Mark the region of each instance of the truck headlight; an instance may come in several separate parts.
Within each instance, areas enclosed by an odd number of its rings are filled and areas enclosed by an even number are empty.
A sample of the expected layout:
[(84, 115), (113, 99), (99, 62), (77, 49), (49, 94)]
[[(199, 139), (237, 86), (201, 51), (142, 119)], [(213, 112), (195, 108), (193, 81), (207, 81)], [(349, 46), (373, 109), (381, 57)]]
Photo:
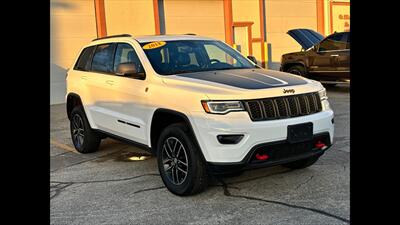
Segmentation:
[(319, 91), (318, 92), (318, 93), (320, 97), (321, 101), (326, 100), (328, 99), (327, 92), (326, 94), (326, 89), (324, 88)]
[(243, 104), (239, 101), (207, 101), (203, 100), (205, 101), (201, 101), (201, 103), (204, 109), (207, 113), (218, 114), (225, 114), (232, 111), (243, 111), (245, 110)]

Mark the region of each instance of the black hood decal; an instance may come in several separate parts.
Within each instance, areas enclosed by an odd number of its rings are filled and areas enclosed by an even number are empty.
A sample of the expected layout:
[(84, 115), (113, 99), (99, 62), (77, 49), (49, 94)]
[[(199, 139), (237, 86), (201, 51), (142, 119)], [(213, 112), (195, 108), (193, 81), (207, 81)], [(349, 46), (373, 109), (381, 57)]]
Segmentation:
[(234, 70), (214, 71), (210, 71), (190, 73), (181, 74), (177, 76), (208, 81), (217, 83), (236, 87), (246, 89), (261, 89), (277, 87), (281, 87), (304, 84), (308, 83), (304, 80), (295, 76), (276, 71), (270, 72), (266, 70), (260, 69), (236, 69)]

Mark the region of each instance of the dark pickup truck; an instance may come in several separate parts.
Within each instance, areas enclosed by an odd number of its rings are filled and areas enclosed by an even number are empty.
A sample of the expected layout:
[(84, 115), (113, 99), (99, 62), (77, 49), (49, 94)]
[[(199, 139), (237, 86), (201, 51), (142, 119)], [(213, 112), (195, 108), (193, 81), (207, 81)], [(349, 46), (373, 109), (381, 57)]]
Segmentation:
[(300, 75), (308, 78), (321, 81), (321, 82), (332, 86), (338, 83), (350, 82), (350, 32), (340, 32), (334, 33), (324, 38), (324, 36), (310, 29), (294, 29), (286, 32), (302, 46), (302, 51), (282, 55), (281, 62), (281, 66), (280, 70), (294, 74)]

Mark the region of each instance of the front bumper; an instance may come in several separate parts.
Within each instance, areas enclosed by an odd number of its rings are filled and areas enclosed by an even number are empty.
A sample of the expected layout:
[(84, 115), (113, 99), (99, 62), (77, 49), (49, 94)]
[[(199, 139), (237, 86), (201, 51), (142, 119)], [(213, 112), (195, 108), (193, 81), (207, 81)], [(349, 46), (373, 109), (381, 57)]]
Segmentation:
[[(314, 156), (321, 156), (325, 151), (329, 149), (332, 145), (330, 141), (330, 136), (328, 132), (318, 134), (314, 135), (313, 139), (309, 141), (297, 143), (289, 143), (287, 140), (274, 142), (260, 144), (253, 147), (242, 161), (237, 163), (218, 163), (208, 162), (207, 165), (210, 172), (216, 175), (222, 174), (233, 173), (244, 170), (266, 167), (269, 167), (283, 164), (303, 159)], [(266, 153), (271, 157), (266, 160), (259, 160), (254, 156), (258, 153)], [(326, 147), (322, 149), (315, 147), (314, 143), (318, 141), (323, 141), (326, 145)]]
[[(234, 112), (223, 115), (207, 114), (203, 112), (192, 112), (190, 118), (196, 137), (206, 161), (212, 164), (225, 163), (242, 163), (255, 146), (262, 144), (280, 141), (286, 141), (287, 137), (287, 126), (297, 124), (309, 122), (313, 122), (313, 135), (324, 133), (328, 135), (331, 144), (333, 141), (334, 127), (333, 122), (334, 112), (330, 109), (321, 112), (305, 116), (267, 121), (252, 121), (246, 111), (240, 112)], [(244, 136), (240, 142), (236, 144), (221, 144), (217, 139), (217, 135), (233, 135), (236, 134), (243, 134)]]

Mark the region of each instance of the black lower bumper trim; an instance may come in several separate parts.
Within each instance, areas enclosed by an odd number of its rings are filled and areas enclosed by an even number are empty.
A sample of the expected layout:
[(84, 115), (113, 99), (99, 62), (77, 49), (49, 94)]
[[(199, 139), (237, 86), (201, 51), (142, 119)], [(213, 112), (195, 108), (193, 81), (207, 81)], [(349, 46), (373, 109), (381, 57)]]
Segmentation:
[[(245, 170), (274, 166), (283, 164), (303, 159), (314, 156), (319, 156), (323, 155), (325, 151), (331, 147), (330, 137), (328, 132), (323, 133), (314, 135), (310, 143), (305, 143), (291, 144), (285, 140), (281, 141), (260, 144), (253, 147), (242, 161), (237, 163), (220, 163), (208, 162), (207, 164), (209, 172), (215, 175), (233, 173)], [(271, 158), (264, 161), (255, 160), (253, 157), (255, 153), (266, 147), (271, 148), (275, 148), (275, 157), (271, 157)], [(313, 146), (314, 141), (323, 139), (327, 146), (325, 149), (318, 149)], [(281, 154), (285, 151), (290, 153), (285, 155)], [(299, 144), (301, 144), (300, 149), (295, 148), (299, 148)]]

